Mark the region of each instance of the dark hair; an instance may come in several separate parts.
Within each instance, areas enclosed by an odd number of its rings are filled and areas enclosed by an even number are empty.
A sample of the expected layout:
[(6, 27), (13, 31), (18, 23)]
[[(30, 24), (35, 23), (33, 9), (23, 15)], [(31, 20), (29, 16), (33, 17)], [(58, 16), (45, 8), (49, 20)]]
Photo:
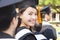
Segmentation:
[(48, 16), (49, 14), (50, 13), (42, 12), (41, 12), (42, 18), (45, 18), (46, 13)]
[(16, 16), (15, 6), (13, 5), (11, 5), (6, 7), (0, 8), (0, 31), (3, 31), (8, 29), (13, 18), (14, 17)]
[(34, 29), (35, 31), (40, 32), (42, 25), (42, 24), (37, 25), (39, 24), (35, 24)]
[(43, 18), (45, 18), (45, 12), (41, 13), (42, 17)]
[(21, 14), (29, 7), (35, 8), (37, 10), (35, 6), (31, 5), (26, 5), (22, 8), (20, 8), (19, 15), (21, 12)]

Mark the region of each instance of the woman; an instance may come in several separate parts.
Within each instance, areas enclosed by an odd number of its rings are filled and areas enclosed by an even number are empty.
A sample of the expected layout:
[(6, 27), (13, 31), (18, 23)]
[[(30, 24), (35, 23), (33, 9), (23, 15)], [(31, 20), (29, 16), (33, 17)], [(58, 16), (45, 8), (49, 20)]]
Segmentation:
[(36, 40), (35, 35), (34, 37), (33, 33), (29, 30), (31, 26), (32, 28), (35, 24), (37, 19), (37, 8), (36, 10), (35, 6), (33, 6), (25, 5), (24, 7), (20, 9), (19, 14), (19, 18), (21, 19), (19, 27), (17, 28), (17, 32), (15, 36), (16, 39), (21, 40)]

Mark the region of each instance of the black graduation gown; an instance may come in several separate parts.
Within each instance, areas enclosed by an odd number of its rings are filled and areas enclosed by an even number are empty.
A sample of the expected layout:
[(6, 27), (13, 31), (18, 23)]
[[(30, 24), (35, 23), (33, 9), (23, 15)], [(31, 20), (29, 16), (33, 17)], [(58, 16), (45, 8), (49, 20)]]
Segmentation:
[[(33, 34), (29, 33), (28, 33), (24, 35), (20, 38), (18, 39), (21, 40), (37, 40)], [(17, 33), (23, 29), (27, 29), (24, 27), (18, 27), (16, 31), (16, 33)]]
[[(40, 33), (40, 32), (34, 32), (34, 34), (37, 37), (37, 40), (48, 40), (43, 34)], [(39, 39), (39, 37), (43, 37), (41, 39)], [(38, 35), (39, 35), (39, 36)], [(37, 36), (38, 36), (38, 37)]]
[(0, 32), (0, 38), (14, 38), (10, 36), (10, 35), (3, 32)]
[(55, 30), (52, 26), (48, 25), (47, 25), (43, 27), (46, 29), (41, 32), (45, 37), (47, 37), (48, 40), (51, 39), (56, 40), (56, 34)]

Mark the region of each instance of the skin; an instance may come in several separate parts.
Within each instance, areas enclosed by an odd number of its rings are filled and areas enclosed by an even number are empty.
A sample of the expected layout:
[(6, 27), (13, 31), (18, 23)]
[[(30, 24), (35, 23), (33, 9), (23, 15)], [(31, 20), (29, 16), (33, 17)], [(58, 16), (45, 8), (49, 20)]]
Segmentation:
[(45, 19), (48, 19), (45, 21), (50, 21), (51, 17), (47, 14), (45, 15)]
[(18, 21), (18, 17), (14, 18), (16, 17), (14, 17), (11, 22), (10, 26), (7, 30), (3, 31), (3, 32), (8, 34), (12, 36), (13, 37), (14, 37), (16, 26), (17, 28)]
[(35, 22), (36, 24), (37, 16), (37, 10), (35, 8), (29, 7), (23, 12), (24, 13), (20, 15), (21, 20), (22, 19), (20, 27), (23, 26), (27, 27), (25, 28), (30, 28), (30, 26), (34, 26)]

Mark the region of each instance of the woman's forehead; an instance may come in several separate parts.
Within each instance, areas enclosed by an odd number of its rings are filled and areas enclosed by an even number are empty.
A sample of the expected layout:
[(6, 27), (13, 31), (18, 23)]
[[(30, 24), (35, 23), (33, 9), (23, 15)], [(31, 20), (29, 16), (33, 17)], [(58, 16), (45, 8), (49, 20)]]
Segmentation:
[(37, 12), (37, 10), (36, 9), (32, 7), (28, 7), (26, 10), (26, 11), (33, 12)]

